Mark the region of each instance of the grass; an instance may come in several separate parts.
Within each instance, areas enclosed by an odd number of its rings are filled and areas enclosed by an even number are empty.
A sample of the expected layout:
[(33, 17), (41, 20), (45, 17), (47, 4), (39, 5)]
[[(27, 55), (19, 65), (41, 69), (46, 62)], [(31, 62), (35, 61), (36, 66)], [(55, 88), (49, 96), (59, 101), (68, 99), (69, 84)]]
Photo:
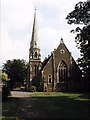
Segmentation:
[[(35, 109), (37, 109), (41, 111), (40, 113), (44, 113), (44, 117), (47, 118), (82, 118), (87, 119), (89, 117), (88, 114), (88, 108), (90, 100), (90, 98), (88, 98), (88, 94), (84, 93), (85, 94), (75, 93), (70, 93), (54, 92), (34, 92), (30, 93), (30, 95), (31, 99), (29, 99), (33, 102), (30, 102), (34, 108)], [(7, 101), (2, 103), (2, 120), (16, 120), (18, 108), (20, 104), (20, 99), (18, 98), (11, 98)], [(30, 109), (32, 112), (31, 108)], [(28, 99), (27, 97), (26, 99)], [(29, 107), (28, 105), (27, 107)], [(21, 104), (22, 106), (22, 103)]]
[(16, 117), (4, 117), (0, 120), (16, 120)]
[(56, 93), (35, 93), (29, 94), (32, 96), (33, 100), (37, 107), (43, 111), (49, 119), (50, 118), (88, 118), (88, 106), (90, 99), (88, 98), (88, 94), (71, 93), (63, 93), (60, 92)]
[(19, 99), (17, 98), (9, 98), (7, 101), (2, 103), (2, 119), (0, 120), (16, 120), (17, 113), (18, 107), (18, 103)]

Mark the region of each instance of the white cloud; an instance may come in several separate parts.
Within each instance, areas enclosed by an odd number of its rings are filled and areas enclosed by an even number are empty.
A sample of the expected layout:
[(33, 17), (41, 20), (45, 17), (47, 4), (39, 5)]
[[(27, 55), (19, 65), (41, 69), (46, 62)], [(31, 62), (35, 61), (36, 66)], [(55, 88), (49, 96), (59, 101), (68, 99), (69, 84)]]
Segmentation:
[(28, 44), (29, 38), (27, 37), (28, 35), (25, 37), (28, 38), (23, 41), (15, 40), (10, 39), (10, 38), (6, 29), (2, 29), (1, 42), (1, 62), (5, 62), (5, 60), (17, 58), (17, 59), (21, 59), (19, 58), (24, 59), (22, 58), (28, 59), (27, 56), (28, 56), (28, 52), (27, 48), (29, 48)]
[[(33, 6), (32, 2), (31, 2), (28, 0), (2, 0), (1, 3), (2, 7), (1, 5), (1, 63), (4, 62), (9, 59), (20, 58), (27, 58), (26, 55), (26, 53), (28, 57), (27, 47), (29, 49), (27, 44), (27, 40), (26, 40), (28, 32), (26, 34), (26, 26), (29, 30), (29, 26), (28, 28), (27, 26), (33, 23), (33, 17), (32, 19), (34, 11), (33, 10)], [(28, 41), (28, 43), (30, 39), (29, 37)]]
[(59, 43), (58, 40), (58, 31), (54, 30), (55, 29), (48, 28), (44, 27), (46, 28), (41, 29), (41, 31), (39, 35), (40, 37), (40, 43), (42, 54), (42, 59), (43, 59), (49, 55), (50, 53), (51, 55), (51, 52), (55, 49), (53, 48), (57, 47), (57, 43)]
[(33, 15), (34, 10), (33, 12), (33, 6), (32, 2), (29, 2), (29, 0), (8, 0), (10, 1), (6, 0), (2, 0), (1, 4), (2, 2), (2, 10), (1, 12), (2, 16), (2, 20), (5, 20), (5, 23), (6, 21), (9, 28), (10, 30), (10, 28), (13, 29), (17, 28), (18, 30), (18, 28), (21, 29), (25, 27), (28, 23), (32, 23), (32, 19), (30, 19), (34, 16)]

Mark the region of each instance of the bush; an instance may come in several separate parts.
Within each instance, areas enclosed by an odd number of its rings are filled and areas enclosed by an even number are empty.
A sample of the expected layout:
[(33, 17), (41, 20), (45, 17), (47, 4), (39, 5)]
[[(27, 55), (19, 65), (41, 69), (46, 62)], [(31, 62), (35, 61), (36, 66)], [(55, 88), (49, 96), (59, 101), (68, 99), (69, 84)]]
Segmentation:
[(31, 86), (31, 87), (30, 91), (33, 92), (37, 91), (36, 90), (36, 86)]
[(2, 88), (2, 101), (6, 101), (7, 100), (9, 95), (11, 95), (10, 91), (7, 86), (6, 88), (6, 85), (3, 85)]

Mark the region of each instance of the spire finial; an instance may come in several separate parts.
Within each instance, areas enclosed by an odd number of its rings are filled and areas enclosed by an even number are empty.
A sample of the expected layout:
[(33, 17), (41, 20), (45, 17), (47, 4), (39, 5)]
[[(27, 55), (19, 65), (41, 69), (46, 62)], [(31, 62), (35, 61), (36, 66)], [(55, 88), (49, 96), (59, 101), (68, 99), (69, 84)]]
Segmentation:
[(36, 4), (35, 6), (35, 13), (36, 11)]
[(62, 37), (60, 43), (64, 43), (63, 39)]

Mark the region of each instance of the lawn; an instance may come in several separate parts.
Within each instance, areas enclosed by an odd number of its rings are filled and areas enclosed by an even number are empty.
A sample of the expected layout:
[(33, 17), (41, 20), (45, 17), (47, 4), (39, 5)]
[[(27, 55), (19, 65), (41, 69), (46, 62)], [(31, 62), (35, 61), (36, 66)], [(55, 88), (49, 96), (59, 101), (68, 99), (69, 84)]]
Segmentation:
[(88, 115), (88, 107), (90, 99), (88, 98), (88, 94), (70, 93), (63, 93), (59, 92), (57, 93), (31, 93), (30, 96), (32, 96), (33, 100), (33, 101), (37, 107), (43, 111), (46, 115), (47, 118), (86, 118), (90, 117)]
[(0, 120), (16, 120), (17, 112), (18, 108), (18, 104), (19, 100), (18, 98), (9, 98), (7, 101), (2, 103), (2, 119)]
[[(75, 93), (70, 93), (54, 92), (30, 92), (30, 100), (32, 100), (32, 102), (30, 102), (34, 108), (39, 110), (43, 112), (40, 113), (44, 113), (45, 116), (43, 117), (48, 118), (80, 118), (87, 119), (89, 117), (88, 114), (88, 108), (90, 100), (90, 98), (88, 98), (88, 94), (84, 93), (85, 94)], [(18, 108), (20, 105), (20, 99), (18, 98), (10, 98), (9, 100), (3, 103), (2, 104), (2, 113), (3, 117), (2, 120), (16, 120)], [(27, 97), (26, 101), (28, 99)], [(31, 105), (27, 106), (28, 107)], [(30, 110), (32, 111), (31, 108)]]

